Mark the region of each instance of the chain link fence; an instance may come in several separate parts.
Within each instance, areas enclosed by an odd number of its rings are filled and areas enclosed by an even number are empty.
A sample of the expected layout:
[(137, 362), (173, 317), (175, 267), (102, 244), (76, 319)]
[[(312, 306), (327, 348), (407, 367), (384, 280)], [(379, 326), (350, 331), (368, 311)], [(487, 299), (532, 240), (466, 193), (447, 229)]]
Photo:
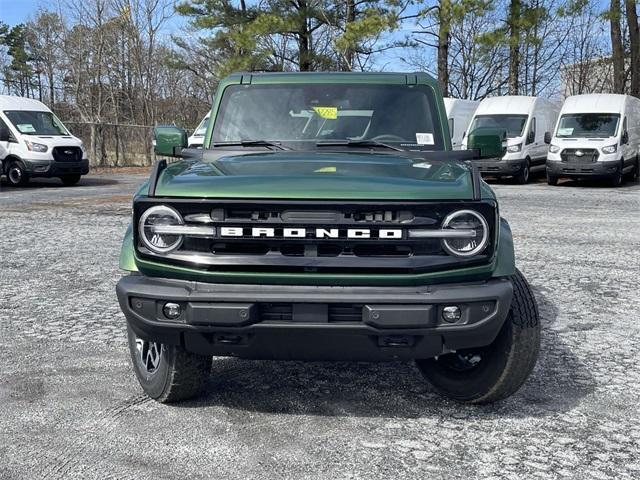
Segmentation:
[(81, 139), (85, 145), (91, 166), (102, 167), (147, 166), (152, 165), (155, 160), (152, 142), (152, 126), (115, 124), (108, 123), (70, 122), (64, 123), (73, 135)]

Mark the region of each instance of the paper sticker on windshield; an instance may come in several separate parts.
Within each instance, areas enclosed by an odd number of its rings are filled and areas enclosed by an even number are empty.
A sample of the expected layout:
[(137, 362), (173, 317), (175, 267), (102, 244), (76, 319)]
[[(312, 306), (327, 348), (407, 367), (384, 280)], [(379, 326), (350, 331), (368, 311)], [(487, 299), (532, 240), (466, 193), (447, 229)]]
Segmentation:
[(574, 129), (572, 128), (559, 128), (558, 131), (558, 136), (568, 136), (572, 134)]
[(416, 143), (420, 145), (433, 145), (434, 143), (433, 133), (416, 133)]
[(16, 126), (18, 130), (22, 133), (32, 133), (36, 132), (36, 130), (32, 124), (17, 124)]
[(336, 171), (337, 171), (335, 166), (326, 166), (328, 167), (323, 167), (315, 170), (314, 173), (336, 173)]
[(337, 119), (338, 115), (338, 111), (337, 107), (313, 107), (313, 109), (321, 118), (326, 119), (330, 119), (332, 120)]

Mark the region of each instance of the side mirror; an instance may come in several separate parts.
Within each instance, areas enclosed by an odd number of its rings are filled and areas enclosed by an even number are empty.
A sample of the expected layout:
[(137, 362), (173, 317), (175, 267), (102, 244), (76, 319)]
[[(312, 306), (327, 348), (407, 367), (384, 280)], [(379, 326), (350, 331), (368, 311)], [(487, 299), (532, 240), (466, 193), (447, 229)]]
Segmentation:
[(482, 127), (469, 132), (467, 140), (467, 148), (471, 150), (479, 150), (479, 159), (488, 158), (500, 158), (504, 156), (506, 145), (506, 130), (495, 128), (486, 128)]
[(552, 139), (551, 133), (547, 131), (546, 133), (545, 131), (544, 140), (545, 144), (550, 144)]
[(629, 138), (628, 131), (624, 131), (621, 138), (621, 144), (624, 145), (628, 144), (629, 140)]
[(11, 141), (12, 137), (9, 129), (5, 126), (0, 126), (0, 141)]
[(154, 143), (154, 150), (157, 155), (173, 157), (181, 157), (181, 150), (187, 147), (187, 134), (184, 129), (174, 126), (158, 126), (153, 129)]

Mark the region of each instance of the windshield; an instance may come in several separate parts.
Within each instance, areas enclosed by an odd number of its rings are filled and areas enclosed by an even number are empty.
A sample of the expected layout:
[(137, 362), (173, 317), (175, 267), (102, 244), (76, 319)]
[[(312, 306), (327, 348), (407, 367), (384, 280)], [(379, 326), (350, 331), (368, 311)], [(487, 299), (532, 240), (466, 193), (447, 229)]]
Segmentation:
[(468, 131), (472, 131), (479, 128), (486, 128), (484, 127), (505, 129), (507, 133), (507, 138), (515, 138), (523, 135), (524, 128), (528, 117), (527, 115), (477, 115), (474, 119)]
[(341, 84), (315, 85), (311, 84), (280, 84), (276, 85), (234, 85), (225, 89), (220, 108), (214, 127), (212, 142), (236, 142), (244, 140), (263, 140), (281, 143), (292, 149), (305, 149), (320, 142), (343, 141), (369, 141), (382, 142), (402, 147), (418, 146), (432, 150), (444, 150), (444, 142), (432, 88), (419, 85), (363, 85)]
[(53, 113), (45, 111), (4, 111), (5, 114), (13, 125), (21, 134), (30, 135), (68, 135), (68, 132), (62, 123)]
[(200, 123), (194, 132), (193, 136), (204, 136), (206, 132), (208, 125), (210, 116), (208, 114)]
[(620, 116), (621, 115), (604, 113), (583, 113), (581, 114), (570, 114), (562, 115), (557, 129), (556, 136), (562, 138), (566, 138), (570, 137), (575, 138), (579, 137), (600, 138), (615, 137)]

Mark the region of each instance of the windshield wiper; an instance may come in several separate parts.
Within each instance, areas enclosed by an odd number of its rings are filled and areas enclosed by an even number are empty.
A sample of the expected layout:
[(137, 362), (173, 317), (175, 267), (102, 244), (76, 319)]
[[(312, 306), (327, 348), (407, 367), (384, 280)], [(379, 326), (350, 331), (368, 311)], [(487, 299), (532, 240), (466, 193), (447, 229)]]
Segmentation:
[(334, 147), (338, 146), (351, 147), (374, 147), (390, 149), (391, 150), (405, 152), (406, 150), (389, 144), (372, 140), (329, 140), (315, 143), (317, 147)]
[(212, 142), (211, 146), (215, 147), (218, 146), (240, 146), (245, 147), (258, 146), (271, 147), (275, 148), (279, 150), (291, 150), (284, 146), (279, 142), (274, 142), (263, 140), (239, 140), (241, 141), (219, 142)]

